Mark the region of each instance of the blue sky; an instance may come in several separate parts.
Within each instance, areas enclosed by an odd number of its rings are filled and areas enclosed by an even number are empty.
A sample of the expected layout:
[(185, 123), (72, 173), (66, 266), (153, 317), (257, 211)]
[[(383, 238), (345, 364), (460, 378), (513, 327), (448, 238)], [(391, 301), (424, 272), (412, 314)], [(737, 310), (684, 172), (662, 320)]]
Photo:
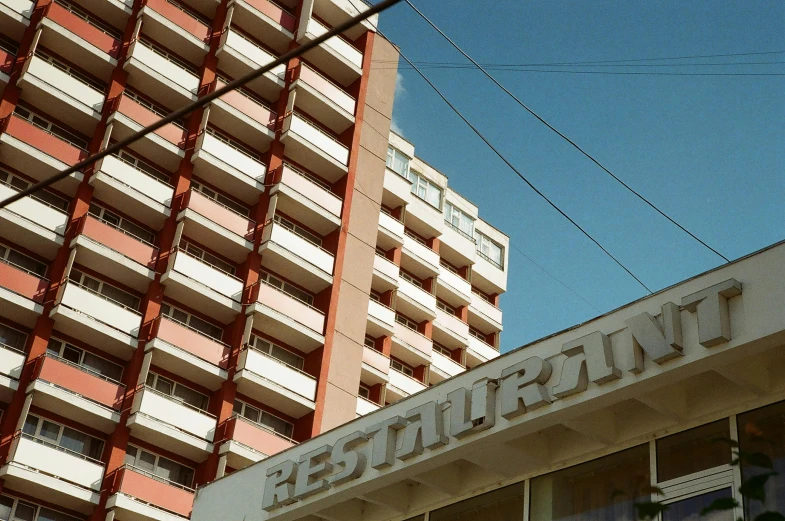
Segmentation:
[[(785, 76), (672, 76), (569, 74), (500, 71), (492, 73), (527, 104), (600, 160), (603, 164), (708, 243), (733, 260), (785, 237)], [(459, 120), (413, 70), (401, 70), (393, 122), (416, 147), (417, 155), (449, 176), (451, 186), (478, 205), (482, 217), (509, 235), (517, 247), (587, 300), (588, 305), (513, 249), (510, 253), (508, 293), (501, 298), (504, 315), (503, 352), (645, 296), (644, 290), (565, 220), (536, 196)], [(778, 0), (746, 2), (716, 0), (699, 2), (557, 1), (413, 0), (417, 6), (480, 63), (546, 63), (785, 51), (785, 3)], [(477, 71), (462, 69), (423, 69), (430, 79), (498, 146), (517, 167), (655, 291), (719, 265), (723, 261), (655, 213), (513, 102)], [(380, 28), (412, 61), (463, 62), (463, 58), (407, 6), (400, 4), (381, 16)], [(576, 68), (570, 70), (702, 73), (785, 73), (785, 63), (766, 65)], [(785, 52), (767, 55), (645, 62), (651, 64), (682, 63), (785, 62)]]

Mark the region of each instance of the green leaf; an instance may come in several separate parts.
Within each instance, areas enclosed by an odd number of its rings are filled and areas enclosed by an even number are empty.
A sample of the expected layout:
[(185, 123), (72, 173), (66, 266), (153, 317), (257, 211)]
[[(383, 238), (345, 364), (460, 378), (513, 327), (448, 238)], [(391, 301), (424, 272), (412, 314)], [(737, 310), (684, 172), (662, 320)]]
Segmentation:
[(704, 516), (711, 512), (731, 510), (739, 505), (737, 501), (733, 498), (720, 498), (715, 500), (709, 505), (701, 510), (700, 515)]
[(745, 499), (754, 499), (762, 502), (765, 501), (765, 485), (769, 478), (777, 474), (776, 472), (770, 472), (751, 477), (744, 481), (739, 490), (739, 491)]
[(785, 521), (785, 515), (775, 512), (765, 512), (755, 517), (754, 521)]
[(764, 453), (758, 452), (753, 453), (743, 453), (740, 455), (744, 462), (750, 465), (768, 469), (773, 469), (774, 467), (772, 459)]
[(658, 502), (637, 502), (633, 504), (637, 512), (639, 520), (647, 520), (654, 519), (658, 514), (667, 510), (668, 506)]

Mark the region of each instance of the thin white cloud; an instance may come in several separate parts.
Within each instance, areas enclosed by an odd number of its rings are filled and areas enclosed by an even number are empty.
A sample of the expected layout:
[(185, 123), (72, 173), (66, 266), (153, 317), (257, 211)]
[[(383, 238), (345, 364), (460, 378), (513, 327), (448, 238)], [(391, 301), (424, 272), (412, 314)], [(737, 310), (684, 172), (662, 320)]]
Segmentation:
[[(404, 83), (404, 79), (403, 75), (398, 71), (396, 75), (395, 90), (394, 94), (396, 102), (400, 100), (405, 97), (407, 92)], [(403, 136), (403, 131), (399, 124), (394, 116), (391, 122), (391, 130), (397, 134)]]

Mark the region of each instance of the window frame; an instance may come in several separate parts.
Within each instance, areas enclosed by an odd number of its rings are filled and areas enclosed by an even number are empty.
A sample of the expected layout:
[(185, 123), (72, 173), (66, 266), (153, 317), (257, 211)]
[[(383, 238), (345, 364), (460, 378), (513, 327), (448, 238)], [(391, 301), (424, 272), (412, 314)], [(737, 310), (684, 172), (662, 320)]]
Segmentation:
[[(145, 387), (149, 388), (156, 392), (168, 397), (184, 405), (208, 414), (209, 402), (210, 397), (207, 395), (191, 387), (165, 376), (161, 375), (153, 370), (149, 370), (144, 383)], [(174, 394), (177, 387), (182, 387), (203, 397), (204, 399), (204, 408), (189, 403)], [(160, 379), (163, 379), (172, 383), (171, 389), (171, 393), (167, 393), (157, 388), (156, 385)], [(153, 378), (153, 383), (149, 385), (148, 380), (152, 374)]]

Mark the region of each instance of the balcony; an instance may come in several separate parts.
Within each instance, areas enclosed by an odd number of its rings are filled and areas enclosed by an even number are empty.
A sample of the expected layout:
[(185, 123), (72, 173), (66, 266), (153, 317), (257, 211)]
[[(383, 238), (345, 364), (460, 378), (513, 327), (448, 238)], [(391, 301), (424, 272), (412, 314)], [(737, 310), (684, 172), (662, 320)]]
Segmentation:
[(236, 373), (234, 379), (238, 386), (238, 392), (253, 398), (293, 418), (299, 418), (315, 410), (316, 384), (316, 378), (300, 370), (290, 366), (266, 354), (247, 345), (240, 354)]
[(259, 282), (257, 301), (248, 307), (247, 314), (253, 316), (253, 327), (265, 332), (287, 344), (294, 346), (305, 353), (309, 353), (324, 344), (325, 315), (317, 309), (264, 282)]
[(390, 371), (390, 380), (387, 386), (387, 390), (386, 395), (388, 403), (393, 403), (428, 388), (425, 384), (394, 369)]
[[(251, 71), (262, 67), (274, 61), (275, 55), (235, 29), (230, 28), (223, 33), (219, 47), (216, 53), (219, 61), (218, 68), (233, 77), (238, 78)], [(247, 87), (254, 92), (269, 100), (278, 100), (281, 89), (284, 87), (285, 65), (281, 64), (258, 78), (248, 83)]]
[(471, 265), (476, 262), (476, 244), (474, 238), (463, 231), (455, 227), (450, 222), (445, 221), (440, 238), (440, 256), (455, 266), (462, 266)]
[(432, 384), (435, 384), (464, 372), (466, 368), (457, 362), (439, 352), (434, 352), (432, 363), (430, 367), (430, 379)]
[(433, 344), (431, 339), (422, 334), (417, 331), (410, 329), (404, 325), (396, 322), (394, 335), (392, 339), (392, 354), (399, 359), (414, 367), (430, 364), (433, 350)]
[(437, 281), (437, 295), (451, 305), (455, 307), (468, 305), (472, 300), (471, 283), (444, 266), (440, 265)]
[(357, 416), (363, 416), (379, 409), (381, 406), (378, 404), (360, 396), (358, 396), (357, 399), (356, 412)]
[(3, 317), (25, 325), (31, 328), (43, 310), (43, 304), (49, 281), (30, 271), (12, 264), (0, 259), (0, 307), (3, 311)]
[(413, 195), (410, 202), (406, 208), (406, 222), (407, 226), (420, 235), (424, 237), (436, 237), (441, 236), (445, 227), (443, 215), (440, 209), (434, 207), (422, 199)]
[[(68, 221), (68, 214), (64, 211), (34, 197), (28, 196), (0, 210), (0, 235), (14, 243), (45, 257), (51, 259), (56, 255), (57, 250), (63, 243), (63, 237)], [(0, 199), (4, 199), (13, 195), (18, 192), (17, 188), (0, 183)]]
[(60, 2), (53, 1), (49, 5), (40, 26), (44, 28), (38, 44), (50, 49), (56, 49), (58, 54), (67, 58), (92, 75), (106, 81), (110, 79), (111, 73), (116, 65), (121, 47), (121, 32), (107, 26), (99, 20), (89, 15), (85, 17), (83, 11), (64, 1)]
[(373, 266), (373, 270), (372, 289), (383, 292), (399, 288), (399, 274), (400, 268), (393, 262), (377, 253), (374, 257)]
[[(86, 150), (75, 144), (64, 140), (14, 114), (9, 117), (5, 131), (0, 134), (0, 157), (5, 164), (32, 177), (37, 181), (41, 181), (73, 165), (86, 158), (88, 154)], [(81, 172), (77, 172), (51, 185), (56, 189), (73, 196), (84, 176)]]
[(256, 227), (256, 223), (245, 216), (226, 206), (194, 190), (190, 190), (187, 194), (186, 207), (178, 216), (178, 220), (184, 221), (184, 232), (187, 236), (200, 238), (200, 242), (211, 249), (238, 263), (242, 263), (253, 248), (253, 237)]
[(394, 333), (395, 327), (395, 311), (387, 306), (372, 299), (369, 299), (368, 308), (368, 312), (366, 330), (366, 334), (376, 338), (383, 336), (390, 336)]
[[(358, 15), (368, 9), (368, 4), (364, 2), (359, 2), (355, 0), (315, 0), (313, 4), (313, 12), (332, 27), (336, 26)], [(344, 32), (349, 39), (355, 40), (367, 31), (376, 31), (378, 20), (378, 14), (372, 16)]]
[(187, 302), (195, 308), (225, 324), (231, 321), (242, 309), (241, 303), (243, 287), (243, 282), (235, 276), (220, 270), (187, 253), (179, 248), (170, 258), (166, 272), (161, 276), (161, 281), (166, 287), (166, 294), (181, 302)]
[(472, 267), (472, 283), (478, 288), (487, 294), (502, 293), (506, 291), (507, 283), (507, 274), (504, 268), (498, 265), (483, 254), (478, 252), (476, 256), (476, 262)]
[[(305, 54), (306, 58), (342, 86), (347, 87), (362, 76), (363, 55), (359, 50), (346, 40), (339, 36), (334, 36), (319, 46), (311, 50)], [(313, 18), (310, 18), (304, 35), (300, 38), (299, 43), (303, 44), (327, 33), (329, 29)]]
[(194, 173), (205, 181), (218, 187), (246, 203), (251, 204), (257, 203), (261, 192), (264, 191), (264, 179), (267, 169), (260, 156), (247, 150), (239, 144), (235, 144), (210, 131), (201, 133), (197, 141), (196, 148), (191, 160), (194, 165)]
[(0, 40), (0, 95), (2, 95), (3, 90), (10, 80), (10, 76), (16, 57), (16, 51), (17, 53), (16, 45), (11, 43)]
[(169, 0), (146, 0), (140, 15), (143, 21), (143, 32), (153, 40), (187, 60), (192, 64), (200, 65), (209, 50), (209, 44), (211, 29), (208, 23), (198, 18), (177, 3)]
[(31, 436), (17, 432), (14, 437), (6, 465), (0, 468), (0, 475), (4, 480), (5, 486), (19, 493), (46, 500), (61, 507), (87, 514), (98, 504), (104, 471), (103, 464), (84, 455)]
[(502, 310), (489, 302), (481, 296), (475, 293), (471, 293), (471, 303), (469, 307), (469, 323), (486, 333), (498, 331), (502, 331)]
[[(173, 171), (177, 169), (181, 160), (185, 155), (184, 147), (187, 134), (184, 128), (173, 123), (169, 123), (130, 145), (131, 149), (156, 164), (168, 170)], [(165, 115), (162, 111), (155, 111), (124, 94), (114, 99), (115, 109), (108, 119), (108, 123), (112, 123), (112, 137), (119, 140), (124, 139), (143, 128), (155, 122)]]
[(119, 519), (126, 519), (130, 521), (184, 521), (190, 516), (194, 498), (194, 490), (130, 465), (126, 465), (117, 472), (115, 479), (116, 492), (108, 498), (106, 508), (115, 511)]
[(18, 382), (24, 365), (26, 360), (26, 354), (10, 346), (0, 343), (0, 400), (8, 404), (18, 388)]
[(311, 171), (317, 172), (333, 184), (348, 173), (349, 149), (329, 134), (297, 113), (292, 113), (285, 119), (281, 139), (285, 143), (287, 156)]
[(89, 13), (108, 23), (115, 29), (121, 32), (124, 28), (132, 11), (133, 3), (131, 0), (80, 0), (79, 5)]
[(265, 226), (259, 252), (262, 256), (262, 265), (288, 279), (297, 281), (300, 285), (314, 293), (318, 293), (332, 284), (333, 278), (334, 256), (326, 250), (284, 227), (280, 224), (273, 222)]
[(70, 281), (61, 287), (50, 315), (55, 321), (55, 327), (61, 332), (92, 345), (100, 345), (103, 350), (125, 360), (129, 360), (137, 346), (137, 341), (142, 315), (137, 311), (87, 289)]
[(341, 88), (303, 62), (301, 62), (298, 76), (291, 86), (295, 93), (295, 99), (294, 106), (306, 112), (337, 134), (342, 133), (355, 123), (356, 100)]
[(119, 228), (111, 225), (87, 214), (82, 220), (79, 235), (71, 241), (71, 248), (77, 248), (77, 262), (98, 272), (110, 276), (115, 280), (140, 292), (145, 292), (155, 274), (154, 270), (158, 255), (158, 248), (151, 244)]
[(174, 187), (113, 155), (100, 159), (96, 167), (96, 171), (88, 181), (94, 188), (94, 196), (116, 208), (122, 208), (130, 215), (151, 228), (160, 230), (166, 218), (171, 214), (171, 204), (174, 191)]
[(58, 118), (85, 135), (91, 135), (96, 125), (100, 120), (105, 94), (95, 86), (87, 84), (76, 77), (54, 66), (35, 54), (25, 62), (18, 84), (24, 91), (26, 100), (33, 104), (38, 108), (46, 113), (57, 114)]
[(303, 172), (284, 162), (282, 167), (280, 181), (271, 188), (270, 195), (277, 195), (276, 209), (288, 215), (296, 215), (299, 221), (321, 235), (326, 235), (333, 231), (341, 225), (342, 199), (330, 191), (329, 185), (304, 172)]
[(118, 382), (102, 376), (83, 367), (58, 357), (47, 354), (36, 359), (35, 378), (27, 389), (27, 394), (32, 393), (33, 405), (63, 416), (106, 433), (112, 433), (120, 419), (120, 411), (126, 387)]
[(404, 241), (404, 226), (402, 222), (383, 211), (379, 215), (379, 228), (377, 236), (377, 246), (387, 250), (402, 246)]
[(469, 342), (469, 325), (457, 317), (437, 308), (437, 314), (433, 324), (433, 339), (439, 343), (451, 349), (463, 348), (467, 346)]
[(405, 233), (402, 252), (402, 265), (405, 265), (407, 270), (422, 279), (430, 278), (439, 274), (439, 254), (417, 240), (408, 234)]
[(409, 204), (413, 200), (412, 189), (412, 182), (386, 167), (383, 182), (384, 193), (383, 194), (383, 203), (391, 208), (397, 208), (401, 206)]
[(143, 92), (156, 93), (156, 99), (166, 106), (178, 108), (197, 98), (200, 80), (194, 69), (182, 62), (172, 57), (165, 51), (144, 40), (137, 40), (132, 43), (123, 67), (129, 74), (130, 83)]
[(371, 384), (379, 384), (389, 382), (390, 364), (390, 360), (388, 356), (368, 346), (364, 346), (363, 351), (361, 381)]
[(225, 439), (229, 440), (225, 441), (218, 452), (227, 455), (227, 464), (234, 469), (240, 469), (262, 460), (296, 445), (295, 441), (271, 430), (265, 426), (251, 421), (243, 417), (234, 415), (226, 423)]
[(136, 392), (128, 423), (131, 430), (131, 435), (161, 448), (198, 462), (205, 460), (213, 450), (212, 442), (216, 425), (216, 418), (210, 414), (148, 387), (141, 386)]
[(29, 25), (31, 16), (36, 3), (28, 0), (0, 0), (0, 32), (17, 41), (21, 39), (26, 27)]
[(499, 351), (494, 347), (475, 337), (470, 335), (468, 347), (466, 351), (466, 358), (467, 366), (472, 367), (493, 359), (500, 355)]
[(217, 390), (227, 377), (227, 366), (230, 349), (228, 345), (163, 315), (156, 318), (155, 336), (145, 347), (146, 351), (152, 352), (152, 363), (156, 366), (185, 378), (190, 381), (212, 390)]
[(417, 322), (421, 322), (427, 320), (433, 320), (436, 316), (436, 297), (423, 289), (400, 277), (395, 308), (405, 315), (413, 319)]
[(270, 0), (236, 0), (234, 4), (234, 11), (232, 15), (232, 22), (248, 31), (251, 35), (281, 54), (287, 50), (290, 43), (293, 39), (296, 28), (296, 17)]
[[(274, 126), (277, 115), (265, 102), (244, 89), (237, 89), (226, 94), (211, 103), (209, 117), (210, 122), (225, 131), (246, 137), (247, 141), (254, 143), (258, 150), (266, 151), (275, 137)], [(226, 83), (220, 79), (216, 79), (216, 90), (224, 87)]]

